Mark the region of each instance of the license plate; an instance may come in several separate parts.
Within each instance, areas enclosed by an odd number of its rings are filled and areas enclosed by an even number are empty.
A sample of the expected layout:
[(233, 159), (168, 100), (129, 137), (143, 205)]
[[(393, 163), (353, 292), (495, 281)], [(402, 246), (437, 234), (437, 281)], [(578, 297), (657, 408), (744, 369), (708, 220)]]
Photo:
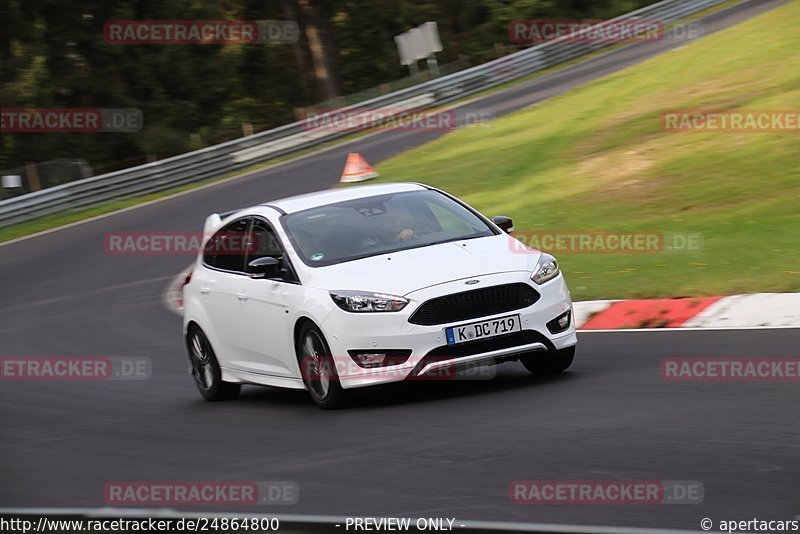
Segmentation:
[(521, 330), (521, 323), (519, 314), (509, 316), (451, 327), (445, 329), (446, 338), (449, 345), (472, 341), (506, 334), (519, 331)]

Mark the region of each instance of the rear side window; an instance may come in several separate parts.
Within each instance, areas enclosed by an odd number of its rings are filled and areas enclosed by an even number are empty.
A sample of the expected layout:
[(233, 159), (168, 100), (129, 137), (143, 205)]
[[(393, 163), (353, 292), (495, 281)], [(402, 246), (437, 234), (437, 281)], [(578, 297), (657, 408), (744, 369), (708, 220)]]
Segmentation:
[(242, 218), (227, 225), (214, 234), (205, 245), (203, 255), (203, 261), (207, 266), (229, 271), (244, 272), (245, 259), (248, 249), (248, 231), (251, 222), (251, 218)]

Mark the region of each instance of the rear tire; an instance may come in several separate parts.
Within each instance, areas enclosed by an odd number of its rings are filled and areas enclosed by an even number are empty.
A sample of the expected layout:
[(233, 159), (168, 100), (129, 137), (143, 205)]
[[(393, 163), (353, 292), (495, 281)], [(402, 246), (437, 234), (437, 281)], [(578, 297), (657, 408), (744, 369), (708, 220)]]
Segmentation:
[(575, 353), (575, 346), (573, 346), (558, 350), (545, 353), (538, 352), (521, 358), (521, 361), (527, 370), (535, 375), (547, 375), (560, 373), (568, 369), (573, 362)]
[(196, 385), (201, 395), (208, 401), (213, 402), (233, 399), (237, 397), (241, 388), (240, 384), (221, 381), (221, 370), (214, 352), (208, 339), (202, 330), (194, 324), (190, 329), (187, 338), (189, 357), (192, 369), (192, 374)]
[(300, 329), (296, 343), (296, 351), (300, 366), (303, 381), (313, 401), (322, 409), (330, 410), (340, 408), (346, 405), (348, 398), (347, 392), (342, 388), (330, 349), (321, 331), (312, 322), (306, 322)]

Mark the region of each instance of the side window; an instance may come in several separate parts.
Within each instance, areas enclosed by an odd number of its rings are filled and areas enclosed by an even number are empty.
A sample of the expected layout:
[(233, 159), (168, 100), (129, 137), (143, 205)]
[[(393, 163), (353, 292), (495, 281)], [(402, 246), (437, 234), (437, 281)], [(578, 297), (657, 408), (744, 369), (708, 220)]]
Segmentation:
[(250, 218), (244, 218), (235, 221), (225, 226), (211, 237), (206, 244), (204, 251), (203, 260), (208, 266), (231, 271), (243, 272), (244, 268), (247, 249), (247, 234), (251, 220)]
[[(267, 223), (255, 218), (248, 243), (249, 253), (246, 261), (248, 263), (254, 260), (267, 256), (282, 260), (283, 258), (283, 252), (272, 230)], [(249, 267), (247, 272), (250, 272)]]

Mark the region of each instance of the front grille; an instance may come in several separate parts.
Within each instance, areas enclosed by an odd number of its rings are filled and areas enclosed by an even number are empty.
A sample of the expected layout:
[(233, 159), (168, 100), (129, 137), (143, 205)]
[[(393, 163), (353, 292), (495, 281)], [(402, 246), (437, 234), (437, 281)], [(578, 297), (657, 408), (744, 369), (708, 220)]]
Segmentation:
[(540, 297), (539, 293), (526, 283), (515, 283), (488, 287), (438, 297), (425, 302), (409, 317), (409, 323), (428, 326), (454, 322), (483, 317), (525, 308), (535, 303)]

